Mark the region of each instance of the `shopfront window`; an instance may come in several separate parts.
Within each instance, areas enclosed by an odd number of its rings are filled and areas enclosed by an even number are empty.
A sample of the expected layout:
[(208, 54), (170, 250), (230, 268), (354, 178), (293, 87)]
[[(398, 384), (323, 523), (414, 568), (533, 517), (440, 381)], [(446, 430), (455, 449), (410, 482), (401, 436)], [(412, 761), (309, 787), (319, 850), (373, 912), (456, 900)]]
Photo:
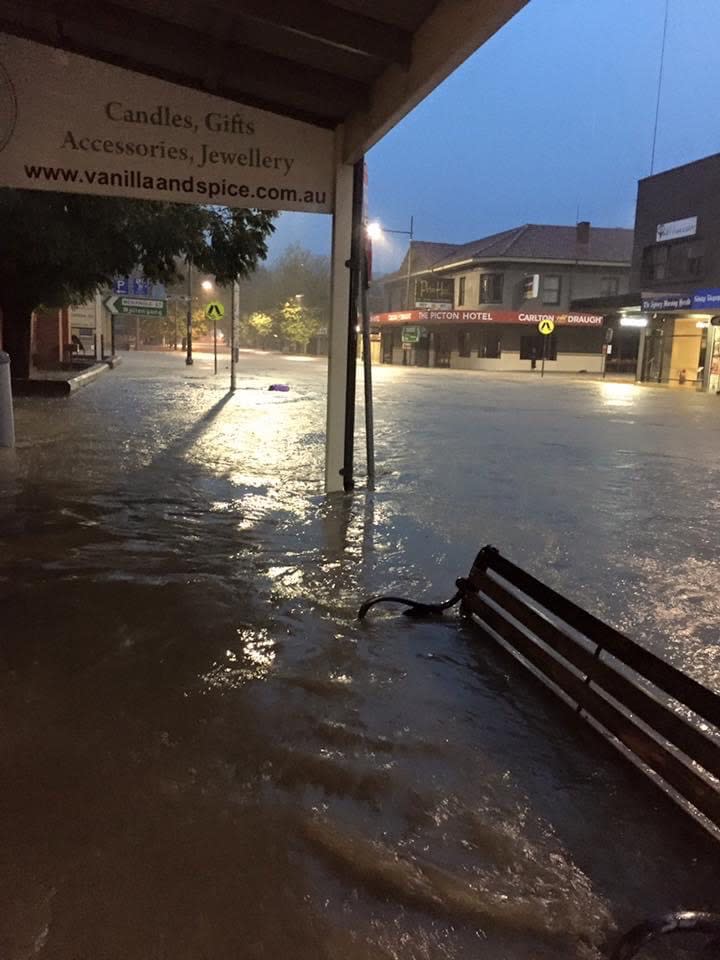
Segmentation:
[(463, 306), (465, 303), (465, 294), (466, 278), (462, 277), (458, 279), (458, 291), (457, 302), (458, 306)]
[(644, 282), (663, 280), (667, 278), (668, 251), (668, 246), (650, 245), (643, 250), (642, 267), (642, 278)]
[(521, 336), (520, 341), (520, 360), (540, 360), (544, 357), (547, 361), (553, 361), (557, 359), (557, 343), (556, 336), (554, 333), (546, 336), (538, 334)]
[(485, 273), (480, 275), (480, 290), (479, 303), (501, 303), (503, 298), (503, 282), (504, 276), (500, 273)]
[(558, 275), (544, 275), (542, 283), (542, 299), (544, 304), (555, 305), (560, 303), (561, 285), (561, 277)]
[(471, 333), (468, 331), (460, 331), (458, 334), (458, 353), (460, 357), (471, 357)]

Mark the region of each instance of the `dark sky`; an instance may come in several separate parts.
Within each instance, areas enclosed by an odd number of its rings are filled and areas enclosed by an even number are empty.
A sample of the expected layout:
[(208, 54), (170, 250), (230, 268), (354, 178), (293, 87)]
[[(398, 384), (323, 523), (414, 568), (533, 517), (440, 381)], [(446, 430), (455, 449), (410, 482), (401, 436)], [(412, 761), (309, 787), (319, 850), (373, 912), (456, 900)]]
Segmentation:
[[(461, 242), (527, 222), (573, 224), (579, 207), (580, 217), (604, 226), (632, 226), (637, 179), (649, 174), (665, 0), (531, 0), (521, 12), (393, 130), (368, 155), (371, 216), (390, 228), (407, 229), (411, 213), (415, 218), (415, 235), (418, 239)], [(670, 6), (655, 166), (656, 172), (720, 151), (720, 0), (670, 0)], [(321, 253), (329, 250), (329, 217), (285, 213), (272, 246), (276, 255), (290, 242), (299, 242)], [(399, 236), (374, 253), (378, 270), (395, 269), (407, 242)]]

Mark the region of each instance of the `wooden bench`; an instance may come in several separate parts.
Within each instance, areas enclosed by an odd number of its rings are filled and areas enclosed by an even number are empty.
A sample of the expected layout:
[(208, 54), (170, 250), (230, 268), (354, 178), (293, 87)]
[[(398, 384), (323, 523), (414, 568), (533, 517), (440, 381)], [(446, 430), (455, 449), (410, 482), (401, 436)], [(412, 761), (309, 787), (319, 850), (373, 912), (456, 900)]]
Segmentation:
[(576, 716), (589, 722), (688, 811), (699, 815), (704, 825), (720, 836), (720, 696), (552, 589), (510, 561), (489, 545), (480, 551), (467, 578), (456, 580), (457, 593), (445, 603), (429, 604), (396, 597), (378, 597), (365, 602), (359, 613), (361, 620), (376, 603), (387, 601), (405, 603), (407, 616), (421, 617), (439, 614), (459, 602), (463, 613), (473, 619), (486, 636), (508, 648), (575, 711)]

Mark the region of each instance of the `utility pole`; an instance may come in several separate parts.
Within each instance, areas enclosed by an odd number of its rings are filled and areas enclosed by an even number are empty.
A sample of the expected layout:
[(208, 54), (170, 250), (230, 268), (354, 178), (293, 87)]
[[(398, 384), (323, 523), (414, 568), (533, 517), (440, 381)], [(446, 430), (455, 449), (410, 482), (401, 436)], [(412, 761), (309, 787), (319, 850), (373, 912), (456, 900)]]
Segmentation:
[(412, 310), (413, 306), (410, 295), (411, 289), (411, 271), (412, 249), (413, 235), (414, 217), (411, 215), (410, 220), (409, 240), (407, 273), (406, 286), (406, 310)]
[(192, 261), (187, 257), (187, 296), (188, 300), (187, 309), (187, 331), (186, 329), (187, 336), (186, 365), (193, 365), (192, 344)]

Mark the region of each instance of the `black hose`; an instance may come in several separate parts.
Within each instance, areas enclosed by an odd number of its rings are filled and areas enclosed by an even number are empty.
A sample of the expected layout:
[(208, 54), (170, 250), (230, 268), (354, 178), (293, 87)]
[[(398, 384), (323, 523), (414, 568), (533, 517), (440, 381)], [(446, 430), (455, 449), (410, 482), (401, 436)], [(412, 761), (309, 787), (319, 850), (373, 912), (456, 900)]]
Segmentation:
[[(623, 936), (610, 956), (610, 960), (629, 960), (636, 955), (641, 948), (659, 936), (677, 933), (691, 933), (704, 934), (717, 938), (720, 934), (720, 915), (700, 912), (685, 911), (652, 918), (636, 926)], [(715, 940), (713, 944), (717, 945), (719, 941)]]
[(377, 604), (386, 602), (403, 604), (407, 608), (402, 613), (408, 617), (421, 618), (439, 615), (456, 604), (462, 598), (459, 590), (453, 597), (446, 601), (438, 603), (427, 603), (411, 599), (388, 595), (371, 598), (361, 605), (358, 612), (358, 620), (363, 620), (370, 609)]

